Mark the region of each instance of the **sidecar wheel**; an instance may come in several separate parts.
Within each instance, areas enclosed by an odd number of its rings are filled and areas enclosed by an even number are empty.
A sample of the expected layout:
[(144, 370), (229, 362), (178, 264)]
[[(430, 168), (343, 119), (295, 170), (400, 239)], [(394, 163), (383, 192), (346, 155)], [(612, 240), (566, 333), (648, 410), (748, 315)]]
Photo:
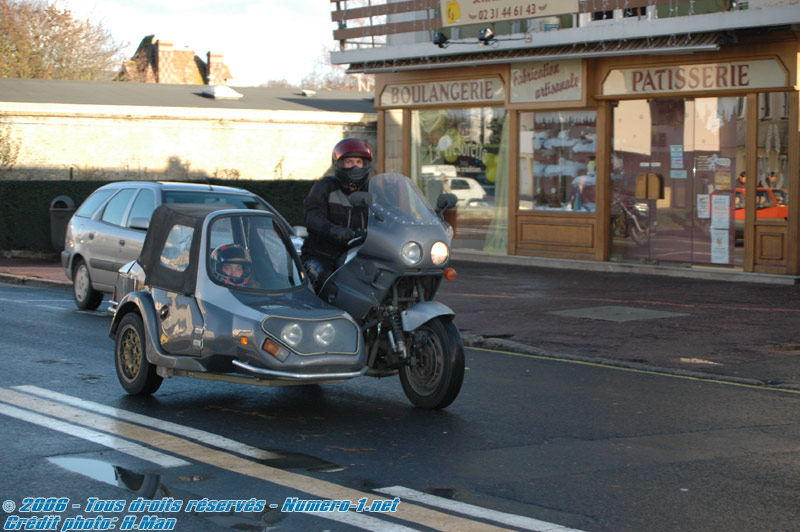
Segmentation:
[(399, 372), (403, 390), (410, 401), (417, 407), (428, 409), (443, 409), (454, 401), (460, 391), (464, 376), (465, 360), (463, 345), (457, 327), (450, 321), (444, 322), (439, 318), (434, 318), (418, 328), (415, 333), (424, 333), (424, 337), (413, 343), (411, 355), (416, 359), (416, 364), (403, 366)]
[(157, 391), (164, 379), (156, 374), (156, 367), (147, 360), (145, 352), (145, 344), (144, 327), (141, 317), (134, 313), (129, 313), (121, 320), (116, 337), (115, 346), (115, 363), (118, 379), (124, 389), (131, 395), (149, 395)]

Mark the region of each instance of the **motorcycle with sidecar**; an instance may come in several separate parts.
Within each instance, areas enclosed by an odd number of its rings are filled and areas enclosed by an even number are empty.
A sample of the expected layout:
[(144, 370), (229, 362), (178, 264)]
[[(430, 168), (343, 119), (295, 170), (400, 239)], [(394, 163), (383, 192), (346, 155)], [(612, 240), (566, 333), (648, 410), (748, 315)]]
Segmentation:
[[(113, 318), (109, 334), (114, 341), (116, 373), (123, 388), (132, 395), (148, 395), (158, 390), (164, 378), (180, 376), (212, 380), (275, 386), (336, 382), (363, 376), (383, 377), (398, 374), (407, 397), (417, 407), (436, 410), (450, 405), (460, 391), (465, 366), (463, 346), (450, 309), (432, 300), (442, 280), (453, 275), (447, 268), (450, 238), (446, 227), (411, 180), (399, 174), (384, 174), (371, 179), (368, 192), (352, 198), (371, 208), (366, 239), (352, 247), (317, 296), (312, 288), (289, 235), (271, 212), (230, 209), (217, 205), (162, 205), (154, 212), (139, 259), (122, 267), (112, 299)], [(242, 266), (241, 274), (225, 271), (223, 257), (231, 252)], [(453, 207), (455, 199), (444, 195), (439, 208)]]

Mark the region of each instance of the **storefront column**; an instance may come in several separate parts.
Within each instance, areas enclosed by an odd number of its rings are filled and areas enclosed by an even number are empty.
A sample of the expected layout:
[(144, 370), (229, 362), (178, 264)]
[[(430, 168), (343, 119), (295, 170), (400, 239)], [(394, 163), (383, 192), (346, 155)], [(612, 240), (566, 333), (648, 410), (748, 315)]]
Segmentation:
[(797, 150), (800, 145), (800, 92), (791, 91), (789, 101), (789, 145), (796, 148), (788, 150), (788, 192), (789, 202), (787, 237), (789, 244), (787, 263), (787, 273), (796, 275), (800, 273), (800, 157)]

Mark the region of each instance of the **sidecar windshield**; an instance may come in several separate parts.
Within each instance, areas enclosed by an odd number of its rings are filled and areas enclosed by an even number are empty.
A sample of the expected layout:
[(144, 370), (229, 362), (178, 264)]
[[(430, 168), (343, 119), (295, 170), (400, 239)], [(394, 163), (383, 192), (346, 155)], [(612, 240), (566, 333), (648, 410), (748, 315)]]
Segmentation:
[(369, 182), (369, 192), (373, 195), (374, 207), (382, 217), (408, 224), (425, 225), (438, 225), (440, 222), (433, 209), (417, 186), (407, 177), (401, 174), (391, 173), (375, 175)]
[(247, 290), (281, 290), (291, 288), (302, 284), (300, 269), (290, 249), (291, 243), (279, 226), (279, 222), (272, 216), (239, 214), (218, 216), (210, 223), (208, 233), (207, 257), (209, 274), (213, 281), (231, 288)]

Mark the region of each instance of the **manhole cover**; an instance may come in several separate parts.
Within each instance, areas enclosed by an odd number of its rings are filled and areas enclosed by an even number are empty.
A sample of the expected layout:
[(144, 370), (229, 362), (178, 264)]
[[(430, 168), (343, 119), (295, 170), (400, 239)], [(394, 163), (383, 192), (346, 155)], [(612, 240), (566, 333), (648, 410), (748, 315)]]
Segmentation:
[(604, 306), (600, 307), (596, 307), (559, 311), (550, 312), (550, 314), (569, 317), (620, 322), (651, 319), (689, 316), (689, 314), (660, 311), (620, 306)]

